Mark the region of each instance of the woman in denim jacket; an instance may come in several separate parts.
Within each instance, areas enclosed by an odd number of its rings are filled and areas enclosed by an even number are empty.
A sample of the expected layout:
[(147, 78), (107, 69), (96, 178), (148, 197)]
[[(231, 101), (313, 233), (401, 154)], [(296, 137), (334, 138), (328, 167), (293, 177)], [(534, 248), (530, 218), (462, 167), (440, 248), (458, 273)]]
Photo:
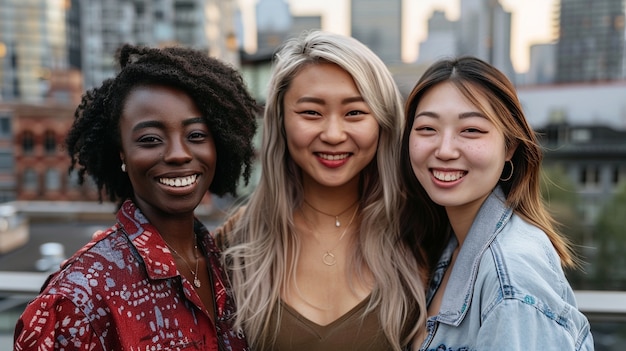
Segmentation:
[(426, 257), (431, 268), (429, 277), (427, 334), (417, 338), (413, 348), (417, 350), (593, 350), (593, 341), (588, 320), (577, 308), (574, 295), (561, 267), (574, 267), (576, 263), (567, 240), (557, 232), (554, 222), (542, 203), (539, 188), (539, 177), (542, 154), (536, 137), (525, 118), (513, 85), (503, 74), (491, 65), (473, 57), (465, 57), (452, 60), (442, 60), (431, 66), (416, 84), (407, 101), (401, 160), (407, 188), (408, 201), (405, 214), (404, 235), (413, 245), (418, 257)]

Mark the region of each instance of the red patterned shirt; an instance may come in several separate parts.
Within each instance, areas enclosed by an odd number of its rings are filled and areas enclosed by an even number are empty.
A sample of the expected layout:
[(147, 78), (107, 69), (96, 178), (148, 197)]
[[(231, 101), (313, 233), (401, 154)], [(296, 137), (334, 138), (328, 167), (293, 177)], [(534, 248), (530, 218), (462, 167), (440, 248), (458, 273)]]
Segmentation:
[(211, 321), (191, 283), (183, 277), (177, 269), (172, 255), (158, 232), (131, 201), (126, 201), (117, 214), (117, 224), (95, 238), (81, 249), (57, 272), (51, 275), (37, 298), (29, 304), (16, 325), (14, 350), (248, 350), (243, 332), (232, 330), (231, 324), (235, 310), (232, 294), (220, 262), (220, 254), (206, 228), (197, 219), (194, 229), (209, 263), (209, 271), (212, 276), (216, 302), (216, 324)]

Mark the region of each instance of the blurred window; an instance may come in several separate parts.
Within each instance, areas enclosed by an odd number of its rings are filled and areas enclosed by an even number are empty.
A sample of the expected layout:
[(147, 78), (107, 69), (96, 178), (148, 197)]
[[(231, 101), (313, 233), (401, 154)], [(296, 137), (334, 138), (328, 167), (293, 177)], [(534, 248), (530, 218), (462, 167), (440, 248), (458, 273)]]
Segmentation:
[(53, 130), (47, 130), (45, 133), (45, 149), (46, 153), (51, 154), (57, 153), (56, 152), (56, 146), (57, 148), (56, 140), (56, 136)]
[(29, 191), (36, 191), (38, 188), (37, 174), (35, 170), (31, 168), (29, 168), (24, 171), (23, 180), (23, 189)]
[(22, 147), (24, 154), (32, 154), (34, 150), (34, 137), (32, 132), (30, 131), (24, 131), (22, 135)]
[(51, 190), (55, 191), (60, 189), (61, 187), (61, 183), (59, 171), (56, 169), (48, 169), (46, 172), (45, 178), (46, 190)]

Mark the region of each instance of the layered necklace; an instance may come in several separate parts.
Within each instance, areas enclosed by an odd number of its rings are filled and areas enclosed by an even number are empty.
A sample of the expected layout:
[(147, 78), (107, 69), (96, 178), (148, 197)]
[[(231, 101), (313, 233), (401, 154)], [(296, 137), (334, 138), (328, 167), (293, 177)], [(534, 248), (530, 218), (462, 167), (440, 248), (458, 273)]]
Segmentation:
[(335, 226), (340, 228), (341, 224), (341, 223), (339, 218), (344, 214), (358, 202), (358, 200), (357, 200), (346, 208), (346, 209), (342, 211), (338, 214), (331, 214), (320, 210), (315, 207), (311, 204), (305, 199), (303, 199), (303, 202), (312, 209), (317, 212), (330, 217), (334, 217), (335, 219)]
[(199, 256), (197, 255), (198, 249), (197, 243), (194, 247), (195, 265), (195, 270), (191, 268), (191, 266), (185, 259), (182, 255), (181, 255), (175, 250), (166, 242), (167, 247), (177, 256), (182, 260), (193, 275), (193, 284), (196, 288), (200, 288), (201, 286), (201, 282), (198, 277), (197, 272), (198, 274), (198, 270)]
[[(345, 235), (348, 231), (354, 220), (359, 206), (356, 206), (350, 219), (346, 227), (340, 235), (338, 240), (334, 247), (330, 249), (325, 250), (322, 256), (322, 261), (325, 265), (330, 266), (334, 266), (337, 262), (335, 254), (333, 252), (340, 244)], [(328, 216), (335, 217), (335, 226), (340, 228), (341, 224), (339, 218), (339, 217), (357, 204), (358, 200), (351, 204), (347, 209), (343, 210), (340, 214), (334, 215), (326, 213), (317, 209), (305, 200), (303, 202), (314, 210), (318, 212)], [(311, 223), (307, 220), (305, 215), (305, 218), (310, 225)]]

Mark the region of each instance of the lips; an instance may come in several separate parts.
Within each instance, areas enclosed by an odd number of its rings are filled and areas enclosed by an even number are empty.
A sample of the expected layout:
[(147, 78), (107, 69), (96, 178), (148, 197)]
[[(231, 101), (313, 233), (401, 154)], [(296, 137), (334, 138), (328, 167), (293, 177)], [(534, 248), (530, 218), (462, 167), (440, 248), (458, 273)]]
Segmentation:
[(158, 181), (159, 183), (172, 187), (185, 187), (193, 184), (197, 182), (199, 176), (196, 174), (188, 176), (171, 178), (159, 178)]
[(448, 182), (452, 182), (460, 179), (464, 177), (467, 173), (466, 171), (448, 171), (436, 170), (432, 170), (432, 173), (435, 178), (440, 181)]
[(334, 161), (342, 160), (345, 159), (351, 155), (349, 153), (337, 154), (330, 154), (320, 153), (316, 153), (317, 156), (325, 160)]

